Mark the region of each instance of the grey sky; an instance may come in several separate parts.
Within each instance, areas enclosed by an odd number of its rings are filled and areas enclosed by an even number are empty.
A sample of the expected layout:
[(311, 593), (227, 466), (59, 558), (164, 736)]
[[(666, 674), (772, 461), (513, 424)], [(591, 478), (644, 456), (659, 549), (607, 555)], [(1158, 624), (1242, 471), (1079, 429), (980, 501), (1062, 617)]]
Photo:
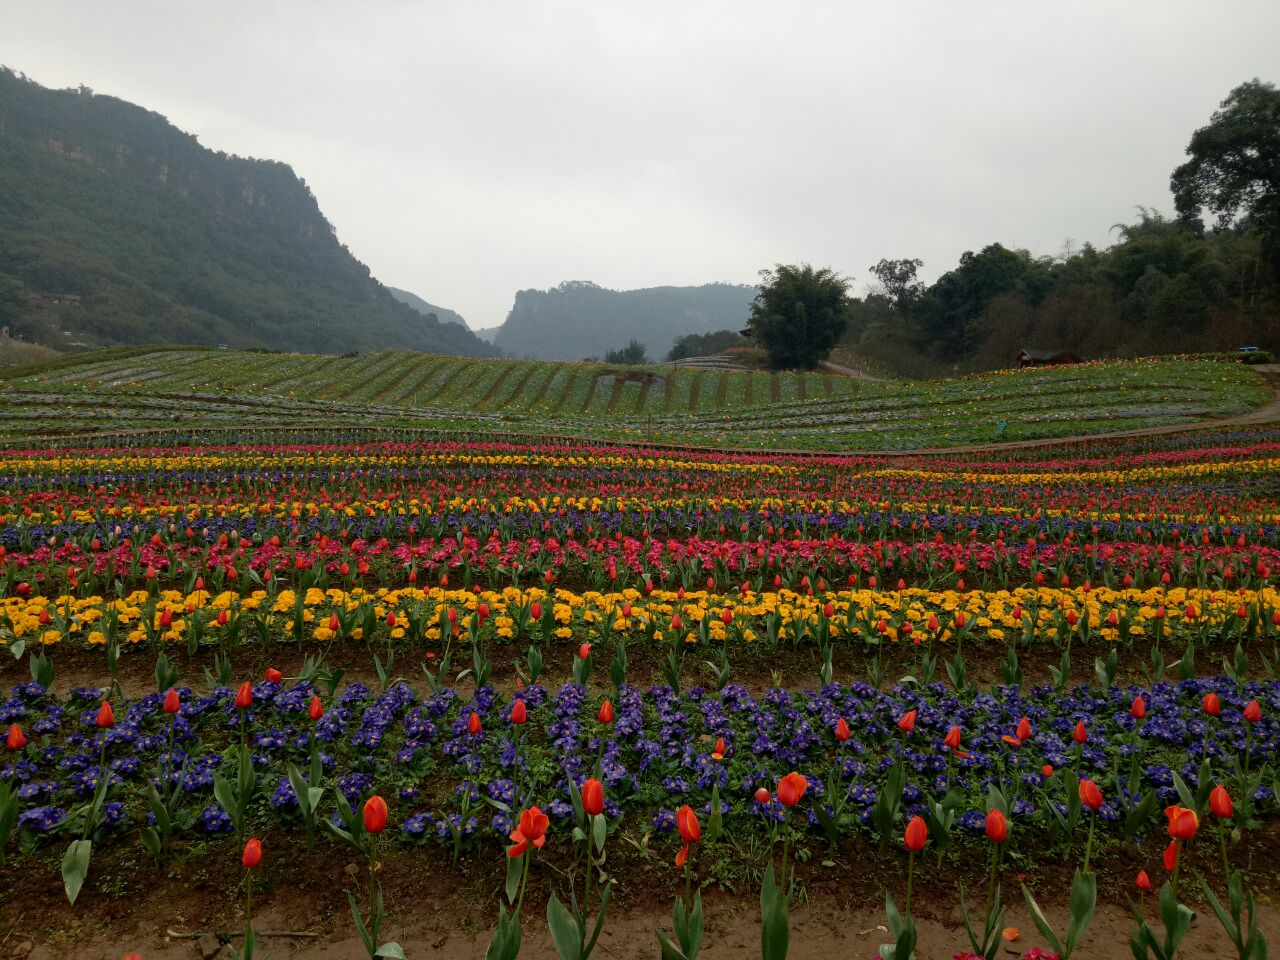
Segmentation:
[(1056, 255), (1067, 237), (1106, 245), (1111, 224), (1131, 217), (1136, 203), (1172, 210), (1167, 181), (1191, 134), (1235, 85), (1254, 76), (1280, 82), (1280, 3), (1107, 0), (1096, 2), (716, 2), (649, 0), (391, 2), (84, 2), (0, 0), (0, 61), (49, 86), (86, 85), (154, 109), (213, 149), (286, 161), (309, 183), (342, 241), (384, 281), (461, 312), (474, 328), (502, 322), (516, 290), (584, 278), (615, 288), (724, 281), (755, 282), (756, 271), (777, 261), (807, 261), (852, 275), (860, 288), (879, 257), (920, 257), (930, 278), (954, 265), (959, 253), (995, 241)]

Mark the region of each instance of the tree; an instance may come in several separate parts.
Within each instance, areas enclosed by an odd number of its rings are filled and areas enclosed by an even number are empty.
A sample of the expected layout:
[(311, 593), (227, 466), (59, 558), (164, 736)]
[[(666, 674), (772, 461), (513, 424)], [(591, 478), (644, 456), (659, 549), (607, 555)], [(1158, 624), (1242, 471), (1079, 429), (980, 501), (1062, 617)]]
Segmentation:
[(736, 331), (725, 329), (702, 334), (689, 334), (678, 338), (665, 359), (669, 362), (695, 357), (712, 356), (720, 354), (732, 348), (744, 345), (746, 340)]
[(923, 284), (917, 280), (918, 269), (924, 265), (920, 259), (905, 259), (891, 260), (883, 258), (870, 268), (871, 272), (881, 283), (890, 302), (897, 309), (908, 307), (924, 290)]
[(640, 365), (648, 364), (650, 362), (646, 354), (646, 345), (634, 339), (624, 348), (607, 352), (605, 358), (605, 362), (613, 364)]
[(799, 266), (776, 264), (774, 270), (761, 270), (762, 286), (752, 305), (749, 326), (750, 336), (768, 352), (770, 365), (775, 369), (813, 369), (828, 355), (843, 333), (848, 322), (850, 280), (838, 275), (828, 268), (816, 270), (807, 263)]
[(1210, 123), (1194, 132), (1186, 152), (1190, 159), (1175, 169), (1170, 180), (1179, 217), (1184, 224), (1198, 226), (1203, 208), (1215, 214), (1217, 227), (1225, 227), (1243, 221), (1264, 236), (1271, 256), (1280, 262), (1280, 89), (1255, 79), (1237, 86), (1211, 116)]
[(1023, 291), (1033, 305), (1043, 298), (1048, 278), (1048, 266), (1035, 261), (1028, 252), (1010, 250), (998, 243), (988, 245), (976, 254), (971, 251), (963, 253), (956, 268), (942, 275), (923, 295), (912, 312), (925, 347), (938, 358), (952, 359), (971, 353), (984, 333), (980, 319), (992, 300), (1004, 293)]

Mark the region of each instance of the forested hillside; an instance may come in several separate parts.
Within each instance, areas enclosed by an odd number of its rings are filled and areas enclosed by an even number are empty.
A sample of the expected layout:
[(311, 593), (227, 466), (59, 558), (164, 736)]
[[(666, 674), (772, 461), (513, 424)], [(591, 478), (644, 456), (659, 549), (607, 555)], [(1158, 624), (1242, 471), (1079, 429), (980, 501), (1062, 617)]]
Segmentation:
[(610, 290), (589, 282), (568, 281), (551, 290), (521, 290), (503, 326), (498, 329), (494, 343), (509, 355), (542, 359), (565, 359), (600, 358), (634, 340), (646, 346), (649, 356), (665, 357), (678, 337), (728, 328), (736, 330), (746, 325), (756, 287), (718, 283), (695, 287), (663, 287), (624, 291)]
[(52, 90), (0, 68), (0, 324), (27, 340), (57, 345), (104, 345), (162, 341), (329, 352), (397, 347), (450, 354), (485, 355), (495, 352), (460, 325), (436, 321), (397, 301), (338, 240), (308, 187), (286, 163), (229, 156), (206, 148), (158, 114), (91, 90)]

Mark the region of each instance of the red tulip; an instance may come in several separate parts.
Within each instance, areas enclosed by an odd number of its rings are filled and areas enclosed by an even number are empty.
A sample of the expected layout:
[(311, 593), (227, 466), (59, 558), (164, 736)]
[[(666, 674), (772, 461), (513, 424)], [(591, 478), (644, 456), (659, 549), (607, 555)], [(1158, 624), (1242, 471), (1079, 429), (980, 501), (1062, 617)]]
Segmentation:
[(687, 804), (678, 809), (676, 816), (677, 830), (683, 842), (687, 845), (700, 841), (701, 837), (701, 827), (695, 811)]
[(587, 643), (582, 643), (578, 650), (578, 657), (584, 660), (589, 658), (591, 654), (591, 645)]
[(723, 737), (718, 737), (715, 743), (712, 754), (712, 758), (717, 761), (723, 759), (727, 753), (727, 746)]
[(769, 804), (771, 801), (771, 793), (766, 787), (758, 787), (754, 794), (754, 798), (758, 804)]
[(527, 851), (529, 843), (539, 850), (544, 846), (546, 832), (549, 826), (549, 819), (536, 805), (521, 812), (517, 828), (509, 835), (514, 844), (508, 850), (508, 857), (515, 858), (521, 856)]
[(728, 625), (733, 621), (734, 616), (732, 610), (727, 607), (723, 609), (721, 616), (721, 620), (723, 624)]
[(1151, 881), (1145, 870), (1140, 870), (1137, 875), (1135, 883), (1138, 889), (1144, 893), (1149, 892), (1151, 888)]
[(108, 701), (103, 701), (95, 720), (97, 727), (104, 729), (113, 727), (115, 722), (114, 714), (111, 706)]
[(179, 712), (181, 705), (179, 695), (175, 688), (170, 688), (166, 694), (163, 703), (163, 712), (171, 715)]
[(598, 722), (602, 724), (611, 724), (614, 720), (614, 711), (612, 703), (609, 699), (605, 699), (598, 713), (597, 718)]
[(468, 729), (471, 735), (479, 735), (482, 730), (482, 723), (478, 713), (473, 712), (469, 715), (468, 722)]
[(510, 720), (513, 724), (522, 725), (527, 721), (527, 707), (524, 701), (518, 699), (513, 702), (510, 714)]
[(995, 844), (1006, 842), (1008, 835), (1008, 823), (1003, 813), (998, 808), (992, 808), (985, 818), (985, 829), (988, 839)]
[(924, 849), (928, 836), (928, 828), (923, 818), (917, 815), (912, 817), (907, 826), (904, 835), (904, 843), (909, 852), (916, 853)]
[(1046, 779), (1051, 778), (1054, 772), (1054, 768), (1049, 764), (1045, 764), (1041, 770), (1042, 776)]
[(1021, 741), (1026, 741), (1032, 738), (1032, 728), (1028, 717), (1022, 716), (1018, 722), (1015, 733), (1016, 737)]
[(1203, 710), (1207, 715), (1215, 717), (1219, 716), (1221, 711), (1221, 703), (1217, 693), (1210, 692), (1205, 694), (1202, 700), (1202, 704)]
[(1133, 701), (1130, 710), (1131, 716), (1136, 720), (1140, 720), (1146, 717), (1146, 704), (1144, 699), (1141, 695), (1137, 695)]
[(1176, 840), (1187, 841), (1193, 837), (1198, 827), (1198, 818), (1195, 811), (1181, 806), (1176, 805), (1165, 808), (1165, 813), (1168, 819), (1168, 834)]
[(1079, 781), (1078, 790), (1081, 803), (1092, 810), (1096, 811), (1103, 805), (1103, 796), (1100, 789), (1095, 782), (1086, 778)]
[(1243, 711), (1243, 717), (1248, 723), (1255, 724), (1261, 721), (1261, 708), (1258, 701), (1254, 699), (1247, 704)]
[(1232, 800), (1227, 790), (1222, 785), (1216, 785), (1209, 797), (1210, 808), (1213, 814), (1221, 819), (1231, 819), (1234, 813)]
[(961, 757), (968, 757), (967, 753), (961, 750), (962, 734), (961, 730), (959, 726), (952, 726), (944, 739), (944, 743), (954, 755)]
[(917, 716), (917, 711), (913, 709), (904, 714), (897, 722), (898, 728), (907, 735), (914, 730)]
[(603, 812), (604, 806), (604, 795), (603, 786), (600, 781), (594, 778), (590, 778), (583, 783), (581, 790), (581, 798), (584, 811), (589, 816), (595, 816)]
[(324, 716), (324, 710), (322, 702), (318, 695), (313, 695), (308, 706), (308, 716), (314, 722), (318, 721)]
[(21, 728), (17, 723), (13, 723), (9, 728), (6, 740), (6, 745), (9, 750), (14, 751), (20, 750), (26, 745), (27, 740)]
[(542, 606), (536, 601), (534, 601), (529, 608), (529, 615), (534, 620), (540, 620), (542, 615)]
[(1179, 855), (1178, 842), (1176, 839), (1171, 841), (1165, 849), (1162, 858), (1165, 869), (1171, 872), (1176, 869)]
[(1087, 730), (1082, 721), (1078, 721), (1073, 732), (1073, 740), (1078, 744), (1082, 744), (1086, 742), (1088, 738)]
[(260, 865), (262, 858), (262, 849), (261, 842), (255, 838), (250, 838), (246, 844), (242, 856), (242, 863), (245, 868), (251, 870)]
[(837, 721), (835, 728), (835, 738), (840, 742), (845, 742), (849, 740), (851, 736), (851, 732), (847, 721), (841, 716)]
[(336, 614), (331, 614), (328, 620), (328, 629), (336, 634), (340, 628), (340, 620)]
[(378, 795), (374, 795), (367, 800), (363, 809), (365, 831), (372, 834), (381, 833), (386, 828), (388, 815), (388, 807), (386, 801)]
[(244, 681), (240, 687), (235, 698), (234, 704), (237, 709), (248, 709), (253, 703), (253, 694), (252, 687), (249, 681)]
[(802, 798), (808, 787), (808, 781), (804, 776), (796, 772), (791, 772), (784, 776), (779, 783), (777, 790), (778, 799), (784, 806), (790, 808), (796, 806)]
[(284, 679), (282, 674), (277, 668), (267, 668), (264, 675), (264, 679), (268, 682), (277, 683), (281, 683)]

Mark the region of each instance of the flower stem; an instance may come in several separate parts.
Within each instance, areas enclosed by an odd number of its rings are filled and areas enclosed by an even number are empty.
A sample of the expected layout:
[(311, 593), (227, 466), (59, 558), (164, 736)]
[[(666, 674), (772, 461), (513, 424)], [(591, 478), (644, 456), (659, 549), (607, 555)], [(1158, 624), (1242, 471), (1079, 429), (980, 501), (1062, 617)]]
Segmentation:
[(1089, 874), (1089, 867), (1094, 831), (1098, 815), (1096, 810), (1090, 818), (1090, 826), (1087, 841), (1083, 869), (1083, 873)]
[(1229, 881), (1231, 874), (1227, 850), (1225, 825), (1219, 822), (1219, 836), (1224, 868), (1224, 882)]
[(905, 908), (904, 912), (909, 915), (911, 907), (913, 875), (914, 851), (909, 852)]

